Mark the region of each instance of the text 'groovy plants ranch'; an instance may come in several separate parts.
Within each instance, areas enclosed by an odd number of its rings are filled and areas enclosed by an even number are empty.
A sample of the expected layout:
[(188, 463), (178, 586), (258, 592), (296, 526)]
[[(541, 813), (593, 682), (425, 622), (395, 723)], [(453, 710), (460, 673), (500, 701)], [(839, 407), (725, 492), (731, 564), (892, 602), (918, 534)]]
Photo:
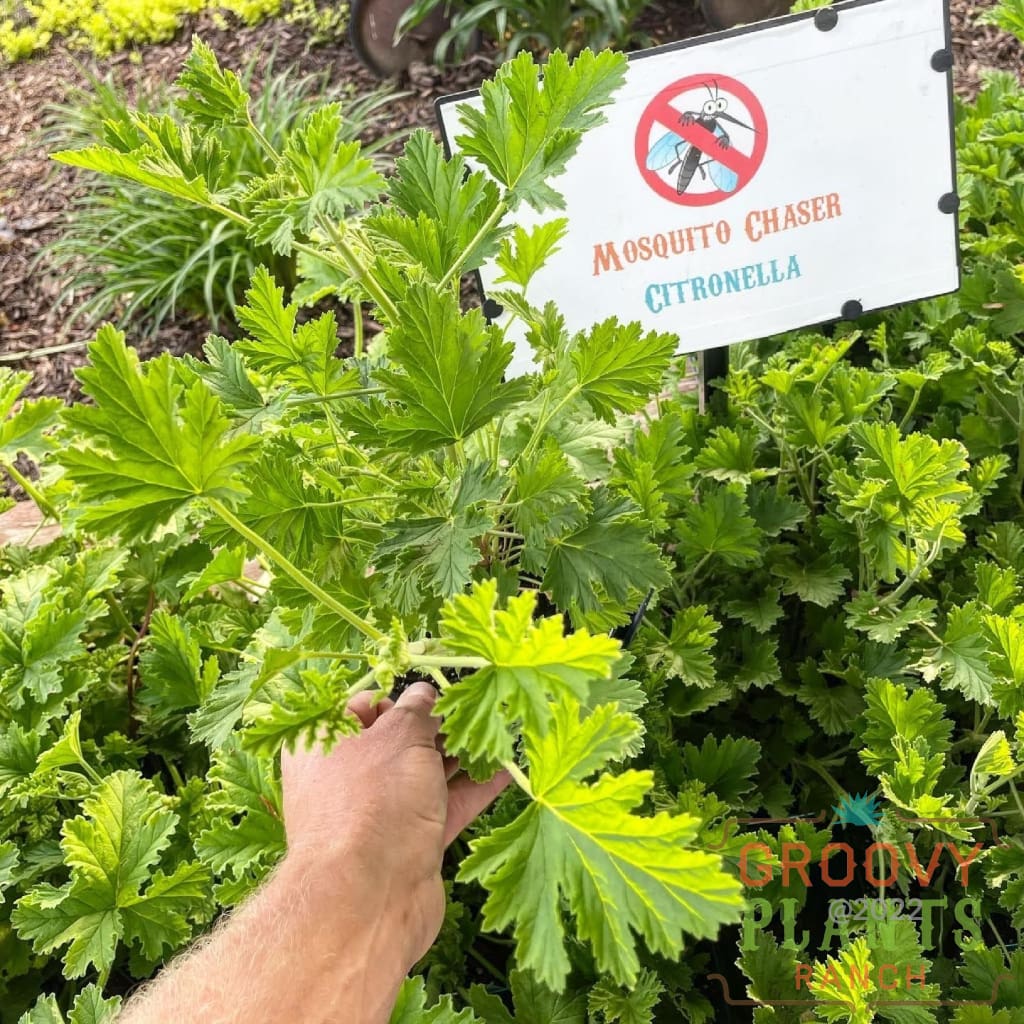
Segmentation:
[[(644, 290), (644, 304), (650, 312), (657, 313), (668, 307), (780, 283), (801, 277), (798, 255), (790, 254), (702, 275), (697, 275), (674, 281), (648, 283)], [(594, 244), (593, 276), (612, 271), (621, 271), (628, 265), (659, 259), (669, 260), (673, 257), (730, 244), (734, 229), (728, 220), (720, 219), (627, 240), (621, 243), (610, 241)], [(743, 219), (742, 234), (751, 242), (758, 242), (775, 234), (842, 216), (839, 193), (832, 192), (781, 206), (750, 210)]]

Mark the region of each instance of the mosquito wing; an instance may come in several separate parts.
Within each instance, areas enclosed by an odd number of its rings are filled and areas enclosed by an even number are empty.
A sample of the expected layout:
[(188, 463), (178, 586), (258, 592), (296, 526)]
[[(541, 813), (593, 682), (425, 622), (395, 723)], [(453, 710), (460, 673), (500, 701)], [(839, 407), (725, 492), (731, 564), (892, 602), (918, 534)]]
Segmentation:
[(659, 139), (649, 150), (646, 160), (646, 166), (648, 170), (660, 170), (682, 159), (690, 145), (674, 132), (668, 132)]
[[(732, 170), (716, 160), (712, 161), (707, 167), (712, 181), (723, 192), (730, 193), (737, 188), (739, 181), (738, 175)], [(720, 126), (716, 125), (713, 133), (718, 137), (723, 137), (728, 141), (728, 136)]]

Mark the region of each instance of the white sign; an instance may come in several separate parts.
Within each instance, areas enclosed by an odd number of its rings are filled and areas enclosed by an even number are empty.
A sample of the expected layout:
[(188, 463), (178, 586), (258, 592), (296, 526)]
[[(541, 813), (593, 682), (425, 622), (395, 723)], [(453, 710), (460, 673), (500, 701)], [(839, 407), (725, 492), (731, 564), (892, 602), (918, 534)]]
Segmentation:
[[(693, 352), (956, 290), (959, 284), (948, 18), (941, 0), (853, 0), (829, 8), (632, 54), (624, 84), (605, 110), (608, 122), (585, 135), (565, 174), (551, 183), (566, 199), (566, 210), (539, 215), (525, 207), (516, 218), (527, 227), (563, 214), (570, 228), (558, 251), (530, 285), (529, 298), (538, 307), (551, 298), (575, 331), (611, 316), (680, 335), (680, 352)], [(449, 148), (460, 133), (459, 106), (481, 102), (477, 93), (439, 100), (438, 113)], [(532, 353), (520, 342), (511, 372), (529, 370)], [(500, 273), (490, 264), (480, 271), (485, 293)]]

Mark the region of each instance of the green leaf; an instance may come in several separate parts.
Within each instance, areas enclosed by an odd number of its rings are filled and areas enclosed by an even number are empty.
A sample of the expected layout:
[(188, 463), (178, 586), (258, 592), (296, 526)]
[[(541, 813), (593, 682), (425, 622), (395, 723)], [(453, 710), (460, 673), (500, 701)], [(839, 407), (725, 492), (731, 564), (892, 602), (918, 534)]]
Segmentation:
[(244, 574), (246, 561), (244, 547), (239, 546), (234, 548), (228, 547), (220, 548), (214, 557), (200, 573), (190, 574), (182, 579), (183, 583), (187, 582), (188, 586), (182, 597), (182, 604), (189, 604), (205, 594), (212, 588), (241, 580)]
[[(158, 717), (195, 708), (205, 700), (209, 692), (209, 676), (204, 673), (199, 642), (193, 635), (189, 623), (158, 608), (152, 615), (146, 645), (139, 662), (140, 676), (143, 686), (139, 697)], [(215, 663), (210, 671), (216, 671)]]
[(40, 773), (74, 765), (90, 770), (81, 745), (80, 732), (82, 711), (78, 709), (70, 715), (64, 723), (60, 739), (41, 754), (37, 762), (36, 771)]
[(779, 602), (780, 594), (778, 587), (767, 586), (747, 596), (733, 598), (725, 601), (723, 607), (727, 614), (752, 627), (760, 633), (768, 633), (783, 614), (783, 610)]
[(55, 996), (51, 995), (45, 995), (40, 997), (33, 1007), (19, 1018), (18, 1024), (66, 1024), (65, 1020)]
[(581, 527), (589, 510), (589, 492), (585, 482), (571, 467), (567, 458), (555, 441), (549, 438), (535, 453), (521, 456), (513, 468), (514, 489), (511, 497), (513, 521), (530, 546), (538, 547), (555, 535)]
[(536, 597), (531, 591), (511, 598), (505, 611), (496, 608), (497, 584), (492, 578), (475, 585), (471, 594), (454, 597), (445, 607), (442, 617), (442, 636), (445, 648), (455, 653), (483, 659), (487, 665), (446, 688), (436, 705), (436, 713), (445, 717), (446, 742), (452, 754), (463, 750), (473, 761), (488, 766), (481, 771), (485, 776), (514, 756), (514, 727), (543, 732), (551, 721), (551, 700), (568, 695), (583, 704), (588, 699), (591, 680), (610, 679), (620, 653), (619, 643), (606, 636), (591, 636), (583, 630), (564, 637), (562, 616), (533, 619)]
[(570, 353), (576, 377), (576, 388), (598, 416), (613, 423), (617, 413), (635, 411), (643, 407), (658, 388), (677, 346), (677, 337), (671, 334), (645, 333), (639, 321), (623, 324), (613, 317), (594, 325), (589, 332), (575, 336)]
[(992, 642), (991, 652), (993, 656), (990, 665), (996, 676), (994, 695), (1004, 717), (1011, 717), (1024, 708), (1024, 627), (1018, 619), (995, 615), (987, 615), (983, 618)]
[(122, 1003), (121, 995), (108, 998), (103, 997), (101, 988), (96, 985), (90, 985), (78, 993), (69, 1015), (68, 1024), (114, 1024)]
[(395, 174), (388, 179), (389, 206), (405, 215), (387, 212), (366, 218), (362, 224), (380, 250), (398, 248), (405, 251), (406, 259), (424, 265), (436, 282), (453, 270), (455, 276), (478, 267), (494, 252), (499, 234), (505, 229), (499, 224), (485, 230), (500, 204), (499, 190), (483, 171), (469, 172), (463, 157), (458, 154), (447, 160), (441, 147), (429, 131), (420, 128), (412, 133), (401, 156), (395, 161)]
[(931, 682), (938, 678), (943, 688), (959, 690), (966, 698), (988, 705), (994, 704), (993, 689), (996, 680), (989, 666), (987, 655), (988, 646), (985, 641), (985, 622), (977, 606), (971, 602), (961, 607), (953, 606), (949, 609), (945, 628), (939, 646), (928, 648), (916, 666), (927, 681)]
[(493, 513), (478, 506), (485, 501), (496, 501), (500, 495), (501, 484), (484, 463), (470, 463), (463, 469), (461, 479), (456, 482), (447, 515), (395, 518), (388, 526), (388, 535), (377, 547), (377, 567), (401, 577), (416, 576), (428, 591), (444, 598), (462, 591), (470, 580), (471, 571), (481, 560), (481, 549), (474, 542), (496, 526)]
[(764, 484), (755, 484), (747, 490), (747, 500), (750, 512), (758, 528), (767, 536), (774, 537), (787, 530), (794, 529), (807, 519), (808, 510), (805, 504), (778, 492), (775, 487)]
[(734, 807), (738, 806), (754, 786), (752, 779), (757, 767), (761, 754), (760, 744), (747, 738), (726, 736), (720, 740), (709, 734), (700, 748), (691, 743), (684, 744), (682, 753), (688, 776), (701, 781), (707, 790), (713, 792), (724, 802)]
[(913, 626), (920, 625), (927, 627), (934, 625), (934, 616), (937, 606), (935, 601), (916, 595), (908, 599), (904, 604), (888, 603), (869, 591), (863, 591), (846, 604), (847, 623), (850, 628), (864, 632), (872, 641), (883, 644), (892, 643)]
[(577, 608), (585, 612), (599, 609), (598, 586), (615, 602), (624, 603), (633, 591), (644, 595), (651, 588), (659, 589), (668, 584), (668, 576), (658, 551), (642, 525), (633, 521), (633, 510), (629, 501), (615, 501), (605, 489), (597, 489), (592, 492), (593, 510), (586, 524), (579, 529), (550, 541), (547, 552), (547, 566), (542, 586), (550, 590), (557, 605), (563, 609)]
[(4, 890), (8, 888), (18, 880), (17, 868), (19, 860), (18, 849), (12, 841), (0, 842), (0, 904), (2, 904)]
[(886, 482), (881, 496), (893, 501), (902, 512), (909, 513), (917, 503), (929, 500), (945, 502), (962, 502), (971, 494), (971, 488), (958, 477), (968, 469), (965, 448), (958, 441), (948, 440), (940, 442), (921, 434), (901, 436), (897, 424), (861, 423), (853, 431), (863, 448), (863, 454), (858, 461), (866, 476)]
[(175, 102), (178, 108), (197, 124), (209, 128), (228, 126), (249, 126), (249, 96), (235, 72), (222, 70), (212, 49), (197, 36), (193, 36), (191, 51), (175, 84), (186, 94)]
[(675, 615), (670, 634), (666, 640), (655, 644), (652, 651), (652, 661), (671, 679), (677, 679), (686, 684), (705, 688), (713, 686), (717, 681), (713, 652), (716, 634), (721, 626), (709, 613), (706, 605), (695, 605), (683, 609)]
[(861, 758), (871, 771), (880, 772), (892, 767), (897, 758), (893, 743), (894, 737), (909, 741), (921, 740), (934, 753), (944, 753), (948, 748), (952, 724), (943, 715), (943, 707), (928, 689), (918, 689), (910, 692), (904, 687), (886, 680), (874, 679), (867, 683), (865, 721), (863, 737), (868, 749), (861, 752)]
[(33, 775), (35, 771), (41, 741), (39, 733), (22, 728), (18, 723), (12, 723), (0, 732), (0, 796), (3, 796)]
[(591, 990), (588, 999), (588, 1008), (591, 1021), (595, 1024), (652, 1024), (656, 1007), (664, 991), (664, 987), (654, 972), (646, 969), (641, 971), (636, 983), (630, 989), (624, 989), (612, 983), (606, 978), (601, 978)]
[(496, 283), (510, 282), (525, 290), (533, 277), (553, 254), (559, 250), (559, 243), (568, 231), (568, 219), (557, 218), (528, 230), (516, 224), (511, 239), (503, 238), (495, 263), (503, 273)]
[(975, 758), (972, 773), (978, 777), (990, 776), (1003, 777), (1012, 775), (1016, 769), (1011, 747), (1003, 730), (997, 730), (988, 736)]
[(136, 353), (125, 346), (124, 334), (107, 325), (102, 328), (89, 349), (91, 365), (77, 372), (85, 390), (95, 404), (75, 406), (63, 412), (65, 423), (76, 431), (76, 444), (63, 447), (58, 455), (86, 504), (81, 523), (102, 533), (119, 533), (126, 538), (145, 537), (195, 497), (210, 497), (234, 503), (247, 493), (239, 477), (251, 458), (255, 439), (232, 433), (221, 404), (200, 379), (185, 391), (175, 381), (173, 361), (166, 353), (141, 367)]
[(785, 596), (794, 594), (804, 601), (824, 607), (828, 607), (841, 597), (846, 589), (843, 584), (851, 575), (848, 569), (836, 562), (830, 553), (826, 552), (809, 561), (798, 561), (794, 558), (783, 558), (771, 564), (771, 573), (782, 580), (782, 592)]
[[(287, 550), (290, 556), (300, 561), (310, 558), (315, 549), (330, 539), (344, 536), (342, 507), (332, 500), (336, 496), (331, 492), (307, 482), (304, 461), (297, 447), (267, 447), (247, 472), (247, 477), (260, 482), (236, 509), (237, 516), (244, 524), (280, 549)], [(217, 523), (207, 527), (207, 536), (213, 544), (238, 544), (241, 538), (227, 526)]]
[(208, 132), (193, 133), (191, 126), (179, 124), (169, 116), (158, 117), (137, 113), (132, 116), (132, 138), (125, 142), (123, 149), (97, 145), (50, 154), (53, 159), (66, 164), (125, 179), (185, 201), (209, 208), (217, 201), (216, 187), (225, 166), (224, 154), (216, 137)]
[(870, 1024), (874, 1018), (872, 1003), (877, 987), (873, 977), (875, 972), (868, 943), (861, 937), (856, 939), (836, 957), (830, 957), (814, 965), (812, 980), (807, 985), (815, 1000), (814, 1011), (819, 1018), (831, 1024)]
[(37, 953), (47, 953), (70, 942), (65, 958), (65, 976), (71, 978), (81, 977), (92, 964), (106, 977), (112, 966), (118, 941), (137, 941), (147, 956), (160, 956), (165, 947), (176, 948), (185, 942), (192, 931), (187, 918), (201, 909), (207, 897), (207, 875), (198, 865), (182, 862), (171, 877), (154, 870), (176, 824), (177, 816), (165, 807), (153, 784), (135, 772), (121, 771), (108, 776), (83, 803), (84, 815), (64, 821), (62, 847), (72, 878), (60, 889), (44, 883), (36, 886), (19, 900), (11, 920), (21, 937), (32, 942)]
[(252, 335), (252, 340), (241, 340), (235, 344), (236, 350), (244, 355), (250, 368), (286, 383), (290, 383), (322, 396), (335, 395), (358, 382), (355, 374), (350, 374), (347, 382), (345, 365), (335, 354), (340, 343), (333, 313), (329, 312), (296, 328), (297, 304), (284, 305), (284, 290), (277, 287), (269, 271), (262, 265), (255, 269), (250, 287), (246, 293), (247, 305), (237, 306), (236, 315), (239, 325)]
[(457, 297), (447, 290), (442, 295), (429, 285), (411, 284), (404, 299), (398, 303), (399, 317), (389, 336), (388, 355), (395, 369), (378, 370), (376, 376), (388, 391), (388, 397), (402, 407), (386, 413), (379, 426), (396, 442), (416, 452), (460, 442), (512, 404), (526, 396), (526, 381), (501, 382), (512, 356), (513, 344), (502, 341), (501, 331), (486, 326), (482, 313), (475, 309), (462, 316)]
[(623, 82), (626, 65), (624, 57), (607, 49), (597, 54), (584, 49), (571, 64), (563, 52), (553, 51), (544, 67), (543, 88), (539, 87), (540, 68), (526, 50), (498, 70), (493, 80), (484, 82), (481, 89), (482, 107), (462, 106), (459, 114), (467, 133), (456, 137), (457, 146), (468, 156), (476, 158), (498, 181), (509, 189), (509, 203), (513, 208), (522, 200), (538, 211), (565, 206), (562, 198), (548, 182), (564, 171), (568, 160), (576, 151), (583, 132), (606, 121), (599, 110)]
[(0, 365), (0, 465), (13, 464), (21, 452), (38, 461), (51, 448), (45, 434), (57, 425), (57, 411), (64, 406), (58, 398), (47, 398), (30, 401), (23, 401), (17, 411), (12, 412), (32, 378), (30, 373), (13, 371)]
[(636, 720), (605, 704), (581, 721), (579, 706), (568, 699), (552, 706), (552, 722), (543, 736), (527, 729), (524, 739), (532, 803), (515, 821), (473, 841), (457, 878), (481, 883), (490, 891), (483, 908), (484, 926), (495, 931), (514, 926), (518, 963), (555, 991), (562, 987), (569, 969), (561, 904), (567, 898), (581, 939), (590, 943), (599, 970), (625, 985), (634, 985), (640, 972), (634, 932), (643, 937), (651, 951), (673, 958), (681, 953), (684, 932), (698, 938), (714, 937), (720, 925), (737, 920), (742, 905), (739, 882), (721, 869), (721, 858), (690, 848), (701, 824), (698, 818), (661, 813), (645, 818), (634, 813), (654, 785), (651, 772), (627, 771), (617, 776), (604, 774), (588, 785), (586, 778), (635, 751), (639, 735)]
[(205, 805), (213, 823), (199, 834), (195, 842), (196, 853), (215, 875), (229, 874), (238, 879), (255, 868), (261, 874), (285, 852), (285, 837), (281, 807), (280, 787), (272, 772), (270, 761), (239, 749), (234, 743), (218, 751), (209, 774), (210, 791)]
[(288, 180), (283, 196), (263, 199), (254, 204), (253, 228), (250, 233), (254, 241), (272, 245), (276, 252), (286, 254), (291, 251), (294, 235), (311, 233), (321, 218), (333, 225), (378, 196), (384, 188), (383, 178), (377, 173), (371, 160), (362, 155), (359, 141), (344, 141), (342, 107), (337, 103), (328, 103), (313, 108), (289, 134), (281, 155), (278, 175)]
[(469, 1008), (457, 1012), (454, 1007), (451, 996), (444, 996), (428, 1008), (426, 990), (423, 978), (418, 976), (404, 980), (388, 1024), (482, 1024)]
[(515, 1012), (515, 1024), (585, 1024), (586, 1012), (586, 996), (581, 992), (569, 990), (562, 993), (552, 991), (542, 984), (532, 972), (525, 970), (514, 970), (509, 972), (509, 983), (512, 993)]
[(273, 758), (283, 746), (293, 750), (300, 741), (305, 746), (317, 744), (326, 752), (330, 751), (340, 737), (358, 732), (358, 721), (347, 710), (348, 685), (352, 674), (340, 668), (328, 673), (305, 668), (299, 672), (299, 684), (292, 683), (275, 693), (270, 702), (254, 701), (245, 708), (246, 728), (241, 738), (246, 750), (265, 758)]
[(704, 475), (720, 481), (749, 484), (755, 476), (755, 436), (752, 432), (745, 430), (736, 431), (729, 427), (722, 426), (715, 429), (694, 462), (695, 468)]
[(221, 399), (232, 413), (253, 421), (267, 412), (269, 408), (260, 392), (250, 379), (240, 354), (225, 338), (210, 334), (203, 347), (204, 360), (186, 357), (185, 364), (205, 381), (215, 395)]
[(682, 520), (676, 524), (676, 533), (679, 540), (679, 549), (690, 561), (699, 562), (707, 557), (716, 557), (729, 566), (742, 567), (759, 560), (762, 554), (760, 535), (746, 508), (742, 488), (736, 484), (703, 490), (698, 500), (685, 509)]

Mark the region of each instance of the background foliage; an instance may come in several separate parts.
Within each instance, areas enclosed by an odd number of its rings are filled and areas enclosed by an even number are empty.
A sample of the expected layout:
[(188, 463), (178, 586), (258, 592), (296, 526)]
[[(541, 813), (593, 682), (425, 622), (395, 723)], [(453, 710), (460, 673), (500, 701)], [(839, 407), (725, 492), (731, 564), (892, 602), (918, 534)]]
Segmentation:
[[(222, 213), (281, 257), (297, 253), (302, 288), (372, 306), (385, 335), (341, 360), (331, 313), (303, 324), (267, 270), (256, 270), (238, 320), (245, 337), (233, 346), (211, 337), (204, 362), (162, 356), (141, 366), (113, 327), (100, 330), (81, 380), (92, 402), (61, 411), (57, 401), (18, 402), (25, 376), (0, 376), (0, 463), (65, 530), (44, 549), (5, 548), (0, 625), (1, 1019), (14, 1021), (44, 990), (30, 1021), (100, 1020), (126, 988), (258, 883), (284, 849), (275, 751), (320, 727), (344, 735), (348, 695), (420, 673), (437, 679), (450, 744), (477, 775), (510, 764), (518, 784), (451, 853), (453, 895), (442, 936), (404, 991), (394, 1021), (522, 1022), (707, 1021), (722, 998), (709, 973), (760, 1000), (792, 998), (797, 963), (812, 965), (820, 1020), (1011, 1022), (1024, 1018), (1020, 953), (1024, 744), (1024, 366), (1022, 88), (1011, 75), (991, 75), (976, 103), (956, 110), (965, 280), (959, 294), (868, 317), (859, 325), (733, 347), (729, 376), (706, 414), (679, 385), (672, 338), (611, 321), (570, 337), (555, 309), (529, 303), (530, 276), (558, 243), (564, 225), (513, 231), (510, 214), (520, 202), (558, 213), (557, 173), (622, 77), (621, 57), (551, 58), (543, 92), (527, 56), (508, 64), (466, 124), (463, 145), (492, 175), (469, 174), (420, 132), (386, 181), (342, 132), (336, 106), (308, 113), (244, 192), (212, 174), (227, 125), (253, 132), (245, 89), (197, 44), (181, 83), (189, 95), (181, 124), (139, 114), (113, 143), (60, 157)], [(998, 821), (1004, 845), (982, 849), (966, 895), (977, 902), (976, 929), (943, 913), (926, 936), (915, 921), (828, 930), (820, 893), (779, 879), (745, 896), (766, 900), (774, 922), (738, 927), (742, 845), (763, 843), (762, 868), (778, 869), (782, 842), (893, 841), (926, 863), (936, 843), (983, 839), (980, 816)], [(539, 374), (504, 382), (510, 348), (501, 331), (457, 301), (460, 274), (496, 251), (510, 284), (498, 298), (525, 323)], [(876, 984), (853, 987), (826, 969), (928, 962), (928, 986), (895, 995)], [(581, 837), (556, 871), (534, 865), (531, 828), (564, 849), (566, 820)], [(850, 793), (874, 794), (881, 812), (852, 824), (834, 811)], [(993, 1006), (935, 1007), (928, 1000), (986, 1001), (999, 974), (1009, 974)], [(954, 871), (941, 871), (928, 895), (965, 896)], [(787, 945), (786, 912), (813, 936), (805, 950)], [(821, 821), (737, 826), (738, 817), (815, 817)], [(803, 1008), (760, 1006), (758, 1020), (800, 1018)], [(19, 452), (43, 463), (38, 484), (19, 470)], [(561, 941), (535, 942), (538, 921)], [(603, 927), (617, 938), (598, 947), (590, 938)], [(620, 885), (623, 850), (635, 885)], [(112, 856), (100, 834), (122, 839)]]
[[(73, 206), (63, 233), (41, 251), (39, 259), (60, 274), (65, 294), (88, 294), (74, 309), (68, 322), (84, 318), (88, 324), (110, 319), (145, 335), (155, 333), (166, 318), (182, 313), (204, 315), (215, 332), (231, 324), (234, 310), (257, 266), (264, 264), (289, 291), (297, 283), (294, 258), (248, 240), (243, 227), (217, 211), (208, 211), (197, 221), (195, 210), (166, 195), (130, 182), (93, 177)], [(222, 159), (219, 172), (239, 190), (268, 171), (271, 159), (260, 137), (279, 149), (307, 113), (326, 102), (339, 102), (343, 125), (338, 137), (345, 141), (359, 139), (384, 116), (384, 107), (398, 95), (386, 85), (357, 97), (347, 87), (329, 84), (326, 74), (299, 76), (289, 69), (275, 70), (272, 55), (259, 79), (260, 90), (251, 110), (258, 136), (246, 126), (225, 125), (220, 134)], [(179, 117), (171, 90), (158, 88), (133, 103), (109, 76), (102, 80), (93, 78), (51, 114), (54, 126), (45, 140), (50, 149), (97, 144), (131, 130), (131, 111), (136, 108), (158, 116)], [(395, 142), (399, 134), (375, 133), (378, 138), (363, 151), (373, 155)], [(258, 57), (239, 72), (244, 88), (252, 90)]]

